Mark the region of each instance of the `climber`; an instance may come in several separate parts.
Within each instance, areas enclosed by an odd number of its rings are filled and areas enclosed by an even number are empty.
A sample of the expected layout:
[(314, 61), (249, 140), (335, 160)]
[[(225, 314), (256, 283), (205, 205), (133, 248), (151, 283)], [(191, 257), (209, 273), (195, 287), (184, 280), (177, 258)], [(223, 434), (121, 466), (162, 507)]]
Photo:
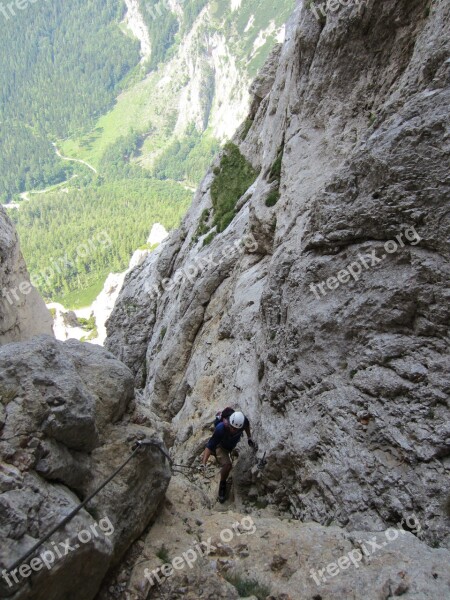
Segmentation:
[(236, 446), (240, 440), (244, 431), (246, 432), (249, 446), (254, 448), (255, 444), (251, 437), (249, 421), (242, 412), (237, 411), (233, 413), (225, 419), (220, 422), (215, 428), (214, 433), (206, 445), (202, 458), (202, 462), (204, 469), (211, 454), (215, 456), (221, 468), (221, 475), (218, 498), (221, 503), (225, 502), (226, 494), (226, 482), (232, 467), (230, 453)]

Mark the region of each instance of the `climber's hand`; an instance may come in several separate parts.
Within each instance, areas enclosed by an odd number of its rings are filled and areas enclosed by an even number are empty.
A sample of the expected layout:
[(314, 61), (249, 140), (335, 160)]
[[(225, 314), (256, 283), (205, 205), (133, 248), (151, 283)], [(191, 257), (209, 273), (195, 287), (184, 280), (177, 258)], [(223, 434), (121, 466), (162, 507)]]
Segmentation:
[(256, 447), (255, 442), (250, 438), (248, 438), (248, 445), (253, 448), (255, 449)]

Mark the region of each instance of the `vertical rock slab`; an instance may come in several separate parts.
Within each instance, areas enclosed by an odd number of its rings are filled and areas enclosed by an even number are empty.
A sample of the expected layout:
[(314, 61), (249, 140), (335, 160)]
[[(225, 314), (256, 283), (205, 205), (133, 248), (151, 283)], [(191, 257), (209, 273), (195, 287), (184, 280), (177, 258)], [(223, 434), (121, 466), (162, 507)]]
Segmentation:
[(40, 334), (47, 334), (52, 335), (52, 317), (38, 291), (31, 285), (29, 275), (21, 253), (17, 233), (4, 208), (0, 205), (0, 341), (0, 345), (6, 343), (25, 340)]

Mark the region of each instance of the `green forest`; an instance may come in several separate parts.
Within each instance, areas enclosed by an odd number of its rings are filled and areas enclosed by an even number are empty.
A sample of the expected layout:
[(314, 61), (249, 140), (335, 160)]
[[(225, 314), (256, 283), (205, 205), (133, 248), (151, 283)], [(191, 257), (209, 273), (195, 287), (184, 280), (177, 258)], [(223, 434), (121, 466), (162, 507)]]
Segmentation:
[(118, 25), (124, 14), (124, 4), (115, 0), (71, 0), (63, 3), (51, 1), (32, 4), (2, 24), (2, 34), (0, 38), (0, 134), (1, 144), (0, 167), (0, 202), (8, 201), (16, 193), (53, 184), (68, 178), (73, 170), (70, 163), (61, 161), (55, 154), (51, 141), (85, 130), (92, 126), (96, 118), (112, 105), (127, 75), (139, 62), (139, 42), (123, 34)]
[(18, 229), (22, 248), (28, 267), (45, 299), (64, 303), (75, 290), (88, 290), (92, 293), (82, 296), (86, 304), (92, 302), (109, 272), (119, 272), (126, 269), (131, 255), (135, 249), (145, 244), (152, 225), (158, 221), (169, 230), (178, 226), (190, 203), (192, 194), (178, 183), (146, 179), (121, 180), (102, 183), (101, 178), (96, 178), (92, 183), (79, 189), (59, 190), (35, 197), (29, 202), (22, 203), (20, 210), (10, 210), (10, 215)]
[(152, 172), (155, 177), (162, 180), (171, 179), (178, 181), (186, 181), (193, 185), (199, 185), (213, 159), (219, 150), (220, 146), (217, 140), (210, 136), (200, 134), (192, 124), (183, 138), (174, 140), (155, 161)]
[[(56, 154), (51, 142), (91, 130), (99, 116), (111, 108), (118, 94), (139, 66), (139, 42), (124, 33), (118, 25), (126, 12), (122, 0), (72, 0), (63, 4), (51, 1), (30, 6), (2, 24), (0, 84), (0, 201), (7, 202), (22, 192), (44, 188), (71, 179), (71, 184), (40, 195), (31, 194), (31, 202), (21, 202), (20, 210), (8, 211), (19, 232), (22, 250), (34, 281), (47, 301), (59, 301), (72, 307), (92, 302), (109, 272), (125, 270), (134, 249), (145, 244), (153, 222), (161, 222), (168, 230), (177, 227), (191, 200), (192, 193), (179, 183), (152, 179), (151, 174), (132, 162), (139, 154), (141, 137), (132, 131), (108, 147), (100, 161), (98, 177), (80, 164), (61, 160)], [(151, 60), (154, 65), (163, 58), (178, 28), (178, 23), (170, 11), (164, 10), (170, 23), (165, 42), (159, 38), (164, 18), (152, 27), (159, 45)], [(111, 243), (93, 245), (92, 241), (104, 235)]]

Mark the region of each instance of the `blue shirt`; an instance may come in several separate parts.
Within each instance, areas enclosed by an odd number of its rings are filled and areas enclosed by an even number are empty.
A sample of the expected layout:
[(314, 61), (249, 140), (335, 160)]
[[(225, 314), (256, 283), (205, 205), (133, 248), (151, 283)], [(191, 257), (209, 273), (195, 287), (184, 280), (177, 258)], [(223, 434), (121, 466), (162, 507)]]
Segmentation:
[(225, 427), (224, 423), (219, 423), (216, 427), (213, 435), (205, 447), (214, 452), (219, 445), (226, 450), (230, 451), (236, 447), (241, 438), (248, 423), (247, 418), (245, 421), (244, 428), (232, 434), (229, 428)]

